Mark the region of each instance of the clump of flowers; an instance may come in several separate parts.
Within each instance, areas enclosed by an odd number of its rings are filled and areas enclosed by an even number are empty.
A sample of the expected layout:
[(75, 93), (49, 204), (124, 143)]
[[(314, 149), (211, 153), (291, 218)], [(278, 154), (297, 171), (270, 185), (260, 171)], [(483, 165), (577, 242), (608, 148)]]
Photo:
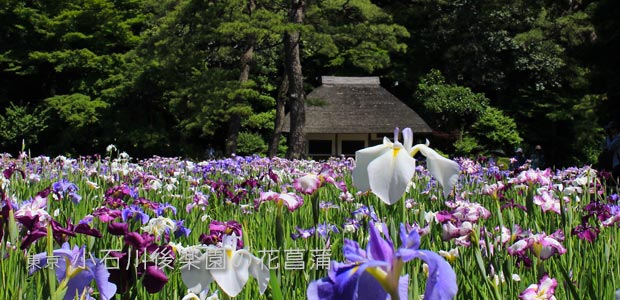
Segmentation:
[[(416, 229), (408, 232), (405, 225), (401, 223), (400, 230), (401, 247), (396, 250), (390, 237), (385, 223), (377, 224), (369, 222), (370, 237), (366, 249), (362, 249), (357, 242), (345, 239), (343, 250), (345, 258), (349, 261), (344, 263), (332, 262), (329, 272), (327, 277), (310, 283), (307, 290), (308, 299), (313, 300), (360, 299), (389, 299), (393, 300), (408, 299), (408, 275), (401, 276), (404, 263), (417, 258), (423, 260), (428, 266), (428, 277), (424, 296), (424, 300), (451, 300), (457, 293), (456, 275), (446, 260), (436, 253), (431, 251), (418, 249), (420, 244), (420, 237)], [(380, 232), (384, 233), (385, 238), (381, 236)]]

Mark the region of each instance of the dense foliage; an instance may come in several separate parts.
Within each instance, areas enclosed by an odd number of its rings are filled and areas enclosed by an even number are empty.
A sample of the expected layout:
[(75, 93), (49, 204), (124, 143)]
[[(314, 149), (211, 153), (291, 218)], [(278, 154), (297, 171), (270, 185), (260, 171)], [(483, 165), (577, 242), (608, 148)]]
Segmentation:
[[(543, 144), (549, 163), (559, 165), (595, 163), (603, 135), (601, 127), (619, 113), (618, 34), (620, 10), (614, 0), (584, 1), (436, 1), (416, 0), (411, 2), (352, 0), (306, 1), (303, 24), (289, 22), (291, 1), (114, 0), (40, 1), (9, 0), (0, 2), (0, 146), (13, 153), (25, 145), (35, 153), (92, 153), (112, 142), (139, 157), (153, 154), (204, 157), (209, 146), (224, 152), (226, 140), (258, 136), (267, 144), (276, 121), (276, 104), (286, 72), (285, 33), (300, 32), (301, 60), (306, 91), (319, 84), (320, 75), (381, 76), (383, 85), (423, 115), (433, 128), (450, 136), (444, 152), (459, 150), (464, 141), (475, 142), (483, 149), (501, 148), (511, 152), (517, 144), (528, 152), (534, 144)], [(486, 140), (478, 130), (491, 130), (488, 126), (496, 127), (498, 135)]]

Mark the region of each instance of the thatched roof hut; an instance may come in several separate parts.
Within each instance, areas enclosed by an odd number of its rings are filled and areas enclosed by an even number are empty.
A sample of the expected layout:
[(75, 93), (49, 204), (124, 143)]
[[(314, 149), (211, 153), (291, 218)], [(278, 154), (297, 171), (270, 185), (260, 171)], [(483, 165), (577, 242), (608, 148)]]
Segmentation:
[[(392, 138), (395, 127), (403, 128), (410, 127), (415, 134), (427, 134), (433, 131), (424, 120), (413, 110), (389, 92), (380, 86), (379, 77), (345, 77), (323, 76), (321, 85), (306, 96), (306, 123), (305, 130), (308, 143), (308, 153), (313, 156), (341, 155), (339, 154), (351, 155), (357, 150), (381, 142), (384, 135)], [(288, 132), (290, 127), (288, 118), (286, 119), (283, 132)]]

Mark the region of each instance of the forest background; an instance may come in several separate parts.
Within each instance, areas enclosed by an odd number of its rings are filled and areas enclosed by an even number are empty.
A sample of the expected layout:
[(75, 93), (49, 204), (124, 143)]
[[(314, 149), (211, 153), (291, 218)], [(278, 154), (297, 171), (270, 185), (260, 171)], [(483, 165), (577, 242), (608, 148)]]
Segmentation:
[(153, 155), (205, 158), (210, 147), (224, 154), (285, 154), (287, 148), (286, 139), (277, 139), (284, 111), (293, 111), (293, 128), (302, 128), (289, 139), (288, 157), (300, 155), (294, 135), (303, 131), (303, 95), (320, 84), (321, 75), (352, 76), (380, 76), (382, 85), (418, 112), (435, 131), (433, 143), (445, 152), (457, 155), (503, 150), (509, 156), (517, 146), (529, 149), (541, 143), (550, 165), (563, 166), (595, 163), (601, 151), (605, 123), (620, 116), (620, 2), (615, 0), (586, 1), (494, 0), (411, 0), (407, 1), (329, 0), (0, 0), (0, 150), (15, 154), (24, 147), (34, 155), (69, 155), (101, 153), (110, 143), (138, 158)]

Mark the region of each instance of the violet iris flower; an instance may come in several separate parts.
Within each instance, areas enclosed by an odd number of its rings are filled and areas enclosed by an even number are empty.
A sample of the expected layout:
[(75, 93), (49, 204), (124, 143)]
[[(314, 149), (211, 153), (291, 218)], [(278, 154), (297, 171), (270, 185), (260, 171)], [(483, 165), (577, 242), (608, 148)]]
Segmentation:
[(297, 226), (296, 228), (297, 232), (298, 233), (293, 233), (290, 235), (293, 240), (300, 238), (306, 239), (311, 237), (314, 236), (316, 229), (313, 227), (312, 227), (308, 229), (304, 229)]
[(190, 213), (193, 208), (197, 206), (198, 206), (204, 211), (208, 205), (209, 195), (211, 194), (204, 194), (200, 191), (196, 191), (193, 198), (192, 202), (186, 205), (186, 209), (187, 213)]
[(188, 237), (192, 230), (184, 226), (184, 220), (177, 220), (175, 221), (174, 221), (176, 225), (176, 230), (174, 231), (174, 235), (177, 239), (178, 238), (182, 236), (184, 236)]
[(76, 205), (81, 201), (82, 197), (78, 194), (77, 195), (78, 187), (74, 184), (65, 179), (63, 179), (54, 183), (53, 183), (52, 187), (53, 191), (57, 194), (60, 199), (64, 198), (66, 196), (70, 198)]
[[(115, 294), (117, 289), (115, 284), (109, 282), (109, 273), (103, 261), (92, 257), (87, 258), (85, 252), (85, 246), (79, 247), (75, 246), (72, 250), (68, 243), (64, 243), (61, 248), (53, 251), (54, 256), (59, 257), (59, 261), (55, 266), (56, 275), (59, 282), (66, 280), (67, 291), (63, 300), (71, 300), (81, 296), (86, 288), (90, 287), (90, 283), (94, 280), (98, 288), (101, 300), (107, 300), (112, 298)], [(38, 269), (43, 268), (47, 265), (47, 253), (43, 252), (35, 255), (34, 260), (40, 263), (30, 269), (31, 274)]]
[(166, 210), (170, 210), (173, 214), (174, 215), (176, 215), (177, 211), (176, 207), (168, 203), (166, 203), (158, 206), (155, 210), (156, 216), (160, 216), (163, 215)]
[(307, 229), (296, 227), (297, 233), (292, 233), (290, 237), (294, 240), (301, 238), (306, 239), (317, 234), (323, 238), (328, 238), (330, 231), (336, 233), (340, 232), (337, 226), (332, 224), (323, 223), (316, 226), (317, 227), (312, 227)]
[(339, 233), (339, 230), (337, 226), (332, 224), (322, 223), (324, 224), (318, 224), (316, 227), (316, 231), (320, 236), (324, 238), (327, 237), (330, 231), (335, 233)]
[(364, 205), (352, 212), (351, 211), (351, 215), (357, 219), (360, 219), (365, 217), (369, 217), (372, 221), (377, 222), (379, 219), (375, 212), (373, 205), (369, 207)]
[(132, 205), (127, 208), (123, 209), (121, 214), (123, 221), (124, 222), (128, 222), (126, 221), (130, 218), (140, 219), (142, 224), (147, 224), (150, 218), (147, 214), (145, 214), (142, 208), (138, 206), (134, 205)]
[(417, 231), (413, 230), (408, 233), (405, 226), (401, 223), (400, 230), (401, 247), (395, 250), (387, 230), (387, 226), (382, 223), (382, 230), (385, 234), (385, 238), (381, 237), (379, 230), (373, 222), (369, 222), (370, 237), (366, 250), (361, 249), (358, 243), (347, 239), (343, 248), (344, 255), (350, 263), (343, 263), (333, 262), (327, 277), (310, 283), (307, 290), (308, 299), (313, 300), (358, 299), (389, 299), (394, 300), (407, 299), (408, 281), (408, 275), (401, 276), (404, 263), (418, 257), (429, 265), (429, 274), (423, 300), (451, 300), (457, 293), (456, 275), (446, 260), (436, 253), (428, 250), (419, 250), (420, 237)]

